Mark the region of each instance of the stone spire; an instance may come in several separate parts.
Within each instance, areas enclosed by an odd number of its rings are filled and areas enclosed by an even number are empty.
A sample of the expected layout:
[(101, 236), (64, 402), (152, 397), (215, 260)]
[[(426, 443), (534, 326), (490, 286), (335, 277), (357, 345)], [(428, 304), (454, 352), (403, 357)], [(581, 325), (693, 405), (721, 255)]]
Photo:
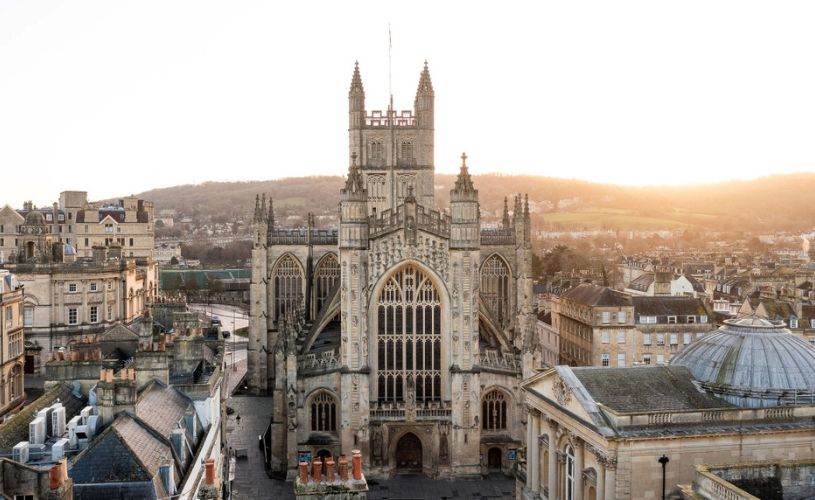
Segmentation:
[(516, 194), (514, 200), (513, 218), (516, 220), (519, 219), (522, 214), (522, 203), (521, 196), (520, 194)]
[(466, 161), (467, 157), (466, 153), (462, 153), (461, 157), (462, 161), (459, 174), (455, 183), (454, 191), (461, 193), (471, 193), (475, 191), (472, 180), (467, 168)]
[(427, 61), (425, 59), (423, 71), (420, 75), (420, 79), (417, 91), (417, 100), (420, 95), (429, 95), (433, 96), (434, 92)]
[(260, 204), (260, 198), (259, 194), (256, 194), (255, 207), (254, 206), (253, 220), (257, 223), (260, 219), (260, 211), (261, 213)]
[(530, 217), (529, 207), (528, 194), (527, 192), (524, 196), (524, 218), (528, 221)]
[(359, 69), (358, 60), (355, 64), (354, 72), (353, 72), (351, 84), (349, 92), (349, 98), (355, 95), (360, 95), (364, 96), (364, 90)]
[(271, 196), (270, 195), (269, 200), (267, 216), (267, 221), (270, 228), (274, 228), (274, 213), (273, 200)]
[(351, 154), (352, 162), (349, 168), (348, 174), (343, 192), (343, 194), (360, 193), (364, 188), (362, 176), (356, 163), (357, 156), (356, 152)]
[(509, 215), (508, 203), (508, 199), (505, 195), (504, 202), (502, 221), (502, 226), (505, 228), (509, 228), (511, 225), (511, 223)]

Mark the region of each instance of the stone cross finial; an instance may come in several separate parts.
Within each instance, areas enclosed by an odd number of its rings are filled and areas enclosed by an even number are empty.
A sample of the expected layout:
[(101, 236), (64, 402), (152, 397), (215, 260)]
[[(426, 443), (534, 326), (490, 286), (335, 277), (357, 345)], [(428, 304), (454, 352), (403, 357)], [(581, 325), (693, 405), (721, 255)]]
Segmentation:
[(466, 154), (466, 152), (463, 152), (461, 156), (462, 162), (462, 167), (466, 167), (466, 159), (468, 158)]

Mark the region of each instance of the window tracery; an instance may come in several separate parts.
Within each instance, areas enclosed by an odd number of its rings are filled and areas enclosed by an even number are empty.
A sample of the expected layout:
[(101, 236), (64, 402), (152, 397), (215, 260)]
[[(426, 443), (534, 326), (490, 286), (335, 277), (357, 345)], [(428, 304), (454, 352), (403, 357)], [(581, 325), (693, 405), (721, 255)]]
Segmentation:
[(441, 397), (441, 306), (439, 292), (425, 273), (413, 266), (406, 266), (390, 277), (380, 293), (377, 304), (378, 401), (383, 402), (402, 402), (415, 397), (415, 403), (439, 401)]
[(326, 391), (321, 391), (312, 397), (311, 402), (311, 430), (317, 432), (336, 432), (337, 428), (336, 422), (337, 418), (336, 408), (337, 406), (335, 398)]
[(276, 318), (282, 318), (288, 309), (301, 303), (303, 296), (303, 274), (300, 266), (292, 255), (286, 254), (279, 259), (274, 269), (273, 275), (275, 295), (274, 299)]
[(332, 252), (324, 256), (318, 263), (314, 278), (314, 305), (315, 303), (314, 315), (316, 315), (330, 298), (331, 291), (340, 277), (340, 267), (337, 258)]
[(482, 425), (484, 430), (492, 431), (503, 430), (507, 429), (507, 417), (508, 401), (506, 395), (500, 390), (495, 389), (486, 394), (482, 401)]
[(493, 254), (484, 262), (481, 272), (481, 295), (494, 317), (499, 323), (501, 327), (505, 327), (509, 324), (511, 316), (509, 309), (510, 281), (510, 271), (505, 261), (498, 254)]

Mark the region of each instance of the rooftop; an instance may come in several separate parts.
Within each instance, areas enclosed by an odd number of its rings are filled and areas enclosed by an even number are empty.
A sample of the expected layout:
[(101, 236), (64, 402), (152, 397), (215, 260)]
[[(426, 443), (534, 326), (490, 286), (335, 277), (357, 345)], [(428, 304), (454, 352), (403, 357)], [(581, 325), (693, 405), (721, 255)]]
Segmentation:
[(690, 370), (681, 366), (648, 366), (625, 368), (602, 368), (592, 367), (570, 368), (596, 402), (621, 413), (646, 411), (691, 410), (729, 407), (729, 404), (709, 395), (695, 385)]
[(610, 306), (615, 307), (632, 305), (631, 297), (625, 293), (614, 290), (608, 287), (588, 284), (581, 284), (571, 289), (562, 296), (563, 298), (586, 305), (597, 306)]

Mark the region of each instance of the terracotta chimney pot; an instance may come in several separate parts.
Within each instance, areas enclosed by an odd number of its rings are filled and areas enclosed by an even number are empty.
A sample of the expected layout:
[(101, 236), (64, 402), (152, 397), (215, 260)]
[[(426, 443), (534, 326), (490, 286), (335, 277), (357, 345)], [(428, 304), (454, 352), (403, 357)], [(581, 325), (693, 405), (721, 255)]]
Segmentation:
[(321, 480), (322, 464), (321, 460), (318, 458), (313, 461), (312, 466), (312, 477), (315, 482), (320, 482)]
[(299, 462), (299, 476), (300, 482), (304, 484), (308, 482), (309, 475), (308, 474), (308, 462)]
[(362, 480), (362, 458), (361, 454), (359, 450), (352, 450), (354, 451), (352, 459), (352, 468), (353, 478), (356, 480)]
[(206, 476), (205, 475), (206, 484), (210, 486), (215, 486), (215, 479), (216, 475), (215, 470), (215, 461), (212, 457), (206, 460), (205, 466)]

